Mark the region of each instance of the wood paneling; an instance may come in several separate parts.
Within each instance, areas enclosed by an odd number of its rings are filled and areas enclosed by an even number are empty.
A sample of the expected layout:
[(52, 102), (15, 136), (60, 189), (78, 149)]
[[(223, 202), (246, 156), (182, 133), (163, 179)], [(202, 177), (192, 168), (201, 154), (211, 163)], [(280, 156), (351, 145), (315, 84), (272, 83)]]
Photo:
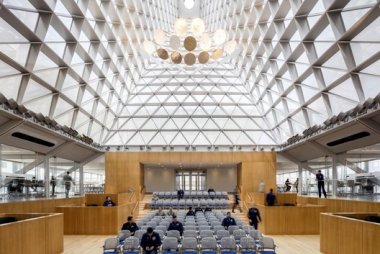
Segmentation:
[(255, 205), (259, 208), (262, 218), (262, 222), (259, 226), (259, 229), (265, 234), (287, 234), (291, 235), (312, 234), (319, 234), (319, 214), (325, 210), (325, 207), (321, 206), (271, 206)]
[(134, 193), (120, 193), (116, 194), (86, 194), (85, 197), (85, 203), (86, 205), (91, 204), (95, 204), (99, 206), (102, 206), (107, 196), (110, 196), (111, 200), (117, 205), (127, 204), (133, 202), (131, 201), (136, 201), (135, 195), (132, 194)]
[[(120, 205), (112, 207), (107, 207), (99, 206), (95, 207), (77, 206), (65, 206), (57, 207), (56, 211), (64, 214), (64, 234), (86, 234), (90, 235), (103, 234), (116, 234), (121, 228), (122, 224), (126, 222), (128, 216), (132, 215), (137, 218), (138, 210), (138, 203), (129, 203), (131, 204)], [(137, 210), (133, 211), (135, 205)]]
[(79, 198), (47, 199), (43, 199), (28, 201), (14, 201), (6, 203), (0, 203), (0, 212), (3, 213), (55, 213), (55, 207), (59, 206), (68, 205), (80, 205), (84, 203), (84, 197), (77, 197)]
[(326, 212), (332, 213), (347, 212), (365, 213), (368, 212), (380, 212), (380, 202), (365, 201), (345, 199), (331, 198), (323, 199), (325, 198), (319, 198), (309, 197), (297, 196), (297, 204), (315, 204), (322, 205), (326, 206)]
[(199, 163), (235, 163), (239, 165), (238, 174), (238, 184), (242, 190), (242, 199), (246, 198), (245, 194), (248, 192), (253, 192), (257, 191), (260, 180), (265, 181), (267, 192), (271, 188), (276, 189), (276, 152), (107, 152), (105, 156), (106, 179), (105, 180), (105, 192), (114, 194), (118, 193), (127, 192), (130, 187), (136, 190), (141, 190), (143, 183), (143, 175), (141, 163)]
[(341, 216), (345, 214), (323, 214), (321, 216), (320, 234), (321, 236), (320, 245), (321, 251), (326, 254), (347, 254), (351, 253), (360, 254), (372, 254), (379, 253), (380, 243), (379, 245), (380, 233), (380, 225), (375, 223), (355, 219)]
[(51, 254), (63, 252), (63, 214), (34, 214), (30, 216), (26, 214), (5, 214), (5, 216), (12, 216), (22, 220), (16, 222), (0, 225), (0, 253), (19, 253), (42, 254)]

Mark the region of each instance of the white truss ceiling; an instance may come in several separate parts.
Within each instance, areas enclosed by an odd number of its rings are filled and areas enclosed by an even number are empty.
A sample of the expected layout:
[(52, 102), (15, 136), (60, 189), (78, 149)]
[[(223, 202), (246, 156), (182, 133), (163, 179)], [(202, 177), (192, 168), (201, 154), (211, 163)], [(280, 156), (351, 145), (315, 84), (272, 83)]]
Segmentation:
[(209, 33), (221, 28), (228, 30), (228, 39), (235, 39), (240, 47), (231, 57), (205, 65), (188, 68), (147, 58), (140, 46), (145, 39), (152, 40), (154, 29), (161, 28), (171, 32), (181, 3), (177, 0), (28, 0), (4, 0), (0, 10), (0, 92), (33, 110), (53, 118), (60, 124), (69, 126), (105, 145), (147, 146), (248, 146), (280, 144), (292, 136), (315, 124), (319, 124), (331, 116), (347, 110), (380, 92), (380, 14), (379, 3), (375, 0), (306, 0), (261, 1), (245, 0), (216, 0), (200, 1), (200, 16), (204, 19)]

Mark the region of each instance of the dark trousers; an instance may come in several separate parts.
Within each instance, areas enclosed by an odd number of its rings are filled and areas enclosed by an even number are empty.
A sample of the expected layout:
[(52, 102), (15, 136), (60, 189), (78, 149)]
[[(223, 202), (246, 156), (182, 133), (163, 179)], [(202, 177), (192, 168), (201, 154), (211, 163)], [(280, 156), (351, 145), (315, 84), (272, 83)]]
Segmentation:
[(256, 220), (250, 220), (250, 225), (254, 227), (255, 230), (259, 229), (258, 228), (258, 221)]
[(325, 199), (326, 197), (326, 193), (324, 185), (324, 181), (318, 181), (318, 190), (319, 198), (321, 198), (321, 191), (322, 189)]
[(240, 203), (234, 203), (233, 205), (232, 212), (234, 212), (235, 208), (238, 207), (241, 213), (242, 211), (242, 209), (240, 205), (238, 204)]

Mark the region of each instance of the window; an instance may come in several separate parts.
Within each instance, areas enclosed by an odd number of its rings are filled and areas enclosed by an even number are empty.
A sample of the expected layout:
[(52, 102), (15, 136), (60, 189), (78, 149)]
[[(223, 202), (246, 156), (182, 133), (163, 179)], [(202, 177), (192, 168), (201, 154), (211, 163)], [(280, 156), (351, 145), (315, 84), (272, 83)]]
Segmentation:
[(186, 191), (202, 191), (206, 189), (206, 171), (176, 171), (176, 189), (182, 189)]

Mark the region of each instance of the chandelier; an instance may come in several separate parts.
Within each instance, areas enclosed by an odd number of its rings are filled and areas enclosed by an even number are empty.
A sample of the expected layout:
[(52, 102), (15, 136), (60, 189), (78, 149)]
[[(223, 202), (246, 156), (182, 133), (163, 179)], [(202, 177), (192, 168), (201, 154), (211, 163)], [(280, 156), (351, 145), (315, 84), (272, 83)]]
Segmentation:
[(167, 32), (159, 28), (155, 30), (153, 36), (155, 41), (145, 40), (143, 43), (143, 48), (149, 56), (157, 57), (165, 61), (170, 61), (175, 64), (179, 64), (183, 63), (190, 66), (197, 63), (206, 64), (212, 61), (216, 61), (224, 57), (232, 54), (235, 50), (237, 44), (235, 40), (231, 40), (227, 42), (227, 32), (221, 28), (211, 33), (205, 33), (205, 22), (200, 18), (196, 18), (189, 22), (181, 17), (175, 21), (174, 28), (175, 33)]

